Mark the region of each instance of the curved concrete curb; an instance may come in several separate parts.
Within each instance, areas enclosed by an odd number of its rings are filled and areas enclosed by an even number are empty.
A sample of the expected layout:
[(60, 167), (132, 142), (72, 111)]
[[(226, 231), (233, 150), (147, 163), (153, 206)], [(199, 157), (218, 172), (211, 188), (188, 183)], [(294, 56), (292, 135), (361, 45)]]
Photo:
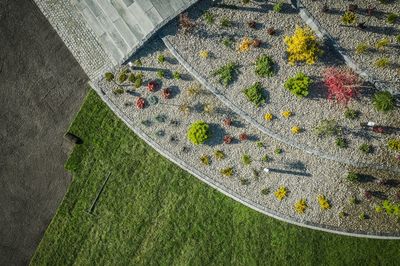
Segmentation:
[(172, 162), (196, 177), (203, 182), (229, 197), (254, 210), (281, 221), (307, 228), (341, 235), (366, 238), (383, 239), (391, 240), (400, 239), (400, 233), (393, 235), (366, 232), (362, 231), (344, 231), (339, 228), (326, 226), (310, 222), (306, 222), (278, 213), (263, 206), (255, 202), (243, 197), (234, 191), (212, 179), (209, 176), (205, 175), (182, 160), (176, 157), (157, 143), (149, 136), (139, 128), (134, 126), (134, 121), (130, 120), (103, 92), (101, 89), (91, 82), (89, 82), (90, 85), (113, 112), (136, 134), (160, 154)]
[(399, 173), (400, 173), (400, 169), (398, 168), (387, 167), (377, 164), (371, 164), (363, 162), (348, 160), (338, 157), (330, 155), (325, 154), (321, 151), (304, 145), (301, 145), (292, 141), (285, 139), (281, 136), (271, 131), (262, 125), (254, 119), (249, 115), (243, 111), (238, 106), (233, 103), (216, 89), (191, 66), (181, 55), (175, 48), (167, 37), (162, 37), (163, 42), (171, 53), (188, 72), (194, 77), (205, 87), (210, 91), (221, 101), (232, 110), (239, 115), (245, 120), (252, 125), (262, 132), (271, 137), (283, 143), (301, 150), (306, 153), (325, 159), (330, 160), (360, 168), (371, 168)]
[(339, 53), (343, 58), (347, 65), (363, 78), (375, 86), (379, 90), (386, 90), (394, 94), (400, 94), (400, 92), (395, 89), (397, 88), (388, 86), (387, 82), (385, 82), (376, 78), (367, 71), (359, 66), (351, 57), (335, 40), (321, 25), (318, 20), (311, 15), (311, 14), (300, 0), (296, 0), (292, 3), (293, 7), (299, 10), (299, 15), (308, 26), (316, 33), (319, 38), (329, 40), (333, 46)]

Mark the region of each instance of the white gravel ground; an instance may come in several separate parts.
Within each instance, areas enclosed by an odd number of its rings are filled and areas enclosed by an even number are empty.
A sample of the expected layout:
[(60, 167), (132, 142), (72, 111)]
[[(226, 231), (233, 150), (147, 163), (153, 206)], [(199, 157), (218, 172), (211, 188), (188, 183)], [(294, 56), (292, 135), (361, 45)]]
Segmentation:
[[(392, 24), (387, 22), (387, 17), (391, 12), (400, 16), (400, 6), (399, 1), (391, 1), (387, 4), (383, 4), (376, 0), (360, 0), (346, 1), (328, 0), (324, 1), (302, 0), (302, 2), (307, 9), (320, 23), (339, 43), (351, 56), (360, 67), (365, 69), (375, 77), (387, 83), (390, 88), (395, 88), (400, 94), (400, 44), (396, 40), (396, 36), (400, 35), (400, 17), (398, 18), (396, 23)], [(366, 28), (361, 30), (354, 27), (345, 26), (342, 22), (342, 16), (348, 8), (349, 4), (357, 5), (358, 9), (356, 11), (358, 22), (365, 22)], [(392, 65), (387, 68), (378, 68), (374, 66), (375, 61), (383, 57), (388, 57)], [(384, 38), (388, 38), (391, 43), (388, 47), (379, 52), (375, 47), (377, 41)], [(355, 48), (361, 43), (367, 44), (371, 47), (370, 51), (363, 54), (356, 53)], [(368, 16), (367, 9), (370, 6), (376, 8), (372, 16)], [(324, 3), (328, 6), (329, 10), (325, 13), (321, 11)]]
[[(167, 100), (162, 98), (160, 88), (155, 92), (148, 92), (144, 86), (134, 92), (115, 95), (112, 91), (115, 85), (100, 79), (97, 84), (123, 113), (133, 121), (135, 127), (139, 127), (175, 156), (184, 160), (192, 166), (221, 184), (237, 192), (243, 197), (265, 206), (265, 208), (296, 221), (317, 224), (323, 227), (333, 228), (346, 231), (360, 231), (387, 234), (400, 234), (400, 225), (382, 213), (378, 214), (373, 211), (374, 204), (381, 201), (374, 197), (370, 202), (363, 199), (359, 205), (352, 205), (348, 203), (350, 197), (354, 195), (361, 199), (363, 192), (363, 187), (372, 187), (380, 190), (393, 199), (397, 189), (379, 186), (375, 184), (351, 185), (345, 180), (344, 176), (348, 170), (346, 166), (338, 163), (321, 159), (285, 145), (263, 135), (257, 130), (233, 114), (212, 95), (205, 90), (198, 96), (193, 98), (187, 95), (187, 88), (197, 84), (174, 59), (168, 53), (160, 40), (154, 40), (136, 54), (136, 58), (140, 58), (143, 63), (141, 70), (145, 76), (145, 83), (156, 78), (156, 70), (163, 69), (171, 73), (177, 71), (182, 74), (182, 80), (173, 80), (169, 75), (161, 80), (162, 84), (161, 88), (170, 87), (173, 92), (173, 98)], [(186, 139), (186, 130), (191, 123), (201, 119), (211, 124), (212, 138), (203, 145), (194, 146)], [(219, 110), (209, 116), (196, 110), (186, 116), (179, 112), (178, 106), (183, 103), (188, 103), (193, 107), (200, 106), (204, 103), (210, 103)], [(158, 97), (160, 103), (138, 110), (134, 105), (138, 95), (147, 99), (152, 95)], [(309, 207), (303, 215), (296, 214), (293, 207), (294, 203), (301, 198), (305, 198)], [(320, 194), (325, 195), (331, 203), (332, 209), (322, 211), (315, 198)], [(289, 191), (288, 195), (281, 203), (274, 197), (273, 192), (280, 186), (286, 186)], [(234, 167), (234, 177), (224, 177), (218, 172), (225, 167)], [(278, 169), (297, 173), (274, 173), (266, 174), (261, 171), (265, 167)], [(213, 155), (215, 150), (221, 150), (226, 154), (226, 158), (220, 161), (216, 160)], [(236, 140), (233, 144), (223, 144), (222, 138), (226, 134), (233, 136)], [(209, 155), (212, 163), (208, 166), (202, 165), (199, 158), (202, 155)], [(244, 153), (251, 156), (252, 162), (250, 166), (244, 166), (241, 159)], [(250, 137), (249, 141), (239, 142), (237, 136), (245, 131)], [(222, 122), (225, 117), (232, 117), (234, 126), (228, 127), (224, 126)], [(167, 61), (161, 65), (157, 61), (157, 57), (161, 54), (166, 55)], [(361, 212), (366, 212), (371, 218), (362, 221), (357, 217)], [(338, 213), (344, 209), (350, 216), (343, 218), (339, 218)], [(393, 178), (397, 178), (390, 174), (381, 171), (373, 174), (377, 177), (385, 174)], [(165, 122), (157, 122), (155, 117), (161, 115), (166, 116)], [(270, 188), (271, 193), (264, 195), (260, 193), (263, 188)], [(280, 155), (274, 155), (275, 148), (281, 148), (284, 152)], [(272, 159), (266, 163), (260, 160), (265, 154)], [(265, 148), (259, 148), (255, 142), (259, 140), (265, 144)], [(145, 120), (151, 121), (153, 125), (147, 126), (140, 123)], [(258, 178), (253, 177), (252, 168), (260, 173)], [(251, 182), (247, 186), (241, 183), (242, 178)], [(161, 137), (156, 136), (158, 131), (164, 131), (165, 135)], [(172, 119), (178, 121), (179, 125), (175, 126), (171, 124)], [(175, 137), (177, 141), (171, 141), (171, 136)], [(187, 152), (182, 151), (184, 147), (188, 148)], [(138, 73), (138, 69), (132, 71)], [(133, 90), (129, 85), (128, 89)]]
[[(325, 47), (325, 55), (314, 65), (298, 65), (293, 67), (288, 65), (283, 36), (293, 34), (296, 25), (304, 26), (303, 20), (286, 4), (282, 13), (272, 12), (272, 4), (260, 4), (255, 2), (242, 6), (237, 9), (216, 7), (209, 8), (209, 3), (205, 0), (189, 9), (189, 16), (195, 18), (196, 26), (192, 33), (176, 32), (176, 22), (170, 24), (164, 32), (169, 40), (188, 63), (214, 86), (224, 93), (227, 98), (269, 130), (288, 140), (337, 158), (346, 158), (357, 162), (381, 164), (383, 166), (399, 169), (400, 161), (396, 159), (397, 153), (387, 151), (386, 144), (389, 138), (398, 137), (399, 131), (384, 135), (362, 129), (359, 123), (372, 121), (379, 125), (400, 128), (400, 109), (398, 108), (388, 114), (384, 114), (375, 110), (372, 105), (371, 98), (366, 89), (361, 90), (359, 99), (350, 103), (348, 107), (361, 111), (360, 119), (353, 121), (344, 118), (345, 106), (330, 102), (326, 98), (326, 89), (321, 85), (320, 74), (326, 67), (331, 66), (345, 67), (337, 53), (329, 48)], [(336, 119), (345, 130), (345, 137), (349, 143), (349, 148), (343, 149), (336, 147), (334, 136), (322, 139), (317, 137), (313, 130), (322, 119)], [(285, 80), (299, 72), (303, 72), (315, 79), (315, 84), (312, 88), (309, 96), (300, 100), (282, 87)], [(240, 64), (240, 73), (234, 83), (226, 88), (219, 84), (217, 79), (211, 75), (216, 69), (230, 61)], [(254, 63), (257, 57), (262, 54), (271, 55), (277, 64), (277, 73), (274, 77), (261, 79), (254, 74)], [(267, 104), (257, 108), (247, 101), (241, 90), (251, 85), (256, 81), (260, 81), (263, 85), (267, 94)], [(235, 48), (244, 37), (256, 38), (262, 40), (263, 44), (261, 48), (251, 48), (249, 52), (238, 53)], [(374, 146), (374, 153), (366, 155), (359, 151), (359, 146), (364, 143), (368, 143)], [(215, 23), (210, 25), (205, 22), (203, 14), (204, 10), (211, 12), (215, 18)], [(225, 37), (230, 37), (235, 40), (235, 47), (229, 49), (220, 43)], [(227, 18), (232, 21), (232, 26), (228, 28), (221, 28), (220, 23), (221, 18)], [(295, 135), (291, 134), (290, 128), (295, 125), (300, 126), (303, 130), (302, 134)], [(292, 118), (284, 119), (281, 115), (281, 111), (290, 110), (295, 114)], [(208, 50), (212, 56), (206, 59), (200, 59), (199, 52), (203, 50)], [(264, 114), (268, 112), (272, 113), (275, 119), (269, 123), (264, 120)], [(276, 36), (269, 36), (266, 31), (270, 26), (278, 30)], [(247, 26), (248, 20), (257, 22), (257, 29), (252, 29)], [(386, 75), (396, 76), (392, 72)], [(228, 3), (236, 1), (224, 1)]]

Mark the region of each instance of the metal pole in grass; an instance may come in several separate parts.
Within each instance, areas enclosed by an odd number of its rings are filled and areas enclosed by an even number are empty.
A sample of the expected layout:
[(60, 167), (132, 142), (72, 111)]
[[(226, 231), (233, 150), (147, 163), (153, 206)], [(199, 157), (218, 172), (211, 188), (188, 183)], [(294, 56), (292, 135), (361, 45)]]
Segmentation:
[(104, 189), (105, 186), (107, 182), (108, 181), (111, 174), (111, 172), (109, 172), (106, 178), (103, 182), (103, 183), (96, 196), (91, 206), (87, 212), (90, 214), (92, 214), (96, 204), (100, 196), (100, 195)]

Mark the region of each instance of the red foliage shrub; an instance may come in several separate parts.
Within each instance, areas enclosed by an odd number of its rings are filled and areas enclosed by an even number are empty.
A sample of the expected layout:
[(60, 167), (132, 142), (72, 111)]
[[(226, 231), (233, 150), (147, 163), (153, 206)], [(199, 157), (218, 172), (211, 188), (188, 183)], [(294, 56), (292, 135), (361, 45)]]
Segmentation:
[(346, 104), (353, 98), (357, 96), (359, 85), (359, 81), (360, 83), (358, 76), (354, 72), (350, 71), (342, 70), (334, 68), (328, 68), (323, 71), (324, 82), (328, 89), (328, 100), (334, 100), (340, 103)]
[(179, 16), (179, 22), (180, 26), (183, 30), (185, 32), (192, 30), (195, 26), (195, 23), (189, 18), (188, 13), (181, 13)]
[(156, 81), (150, 81), (147, 86), (148, 91), (152, 92), (156, 90), (158, 85)]
[(249, 28), (254, 29), (256, 28), (256, 22), (254, 21), (250, 21), (247, 23)]
[(138, 97), (136, 100), (136, 107), (139, 109), (143, 109), (145, 106), (145, 101), (142, 97)]
[(276, 32), (276, 30), (272, 27), (271, 27), (267, 29), (267, 33), (270, 35), (274, 35)]
[(375, 126), (372, 128), (373, 132), (378, 133), (385, 133), (385, 128), (381, 126)]
[(226, 144), (230, 144), (232, 142), (233, 138), (231, 136), (227, 135), (225, 135), (223, 139), (224, 143)]
[(162, 94), (165, 99), (169, 99), (171, 96), (171, 90), (169, 88), (165, 88), (164, 90), (163, 88)]
[(223, 121), (224, 125), (228, 127), (232, 125), (232, 120), (229, 118), (225, 118)]
[(248, 139), (248, 135), (245, 133), (241, 133), (239, 136), (240, 141), (244, 141)]
[(262, 42), (262, 41), (258, 39), (254, 39), (253, 42), (253, 46), (256, 47), (256, 48), (261, 46)]

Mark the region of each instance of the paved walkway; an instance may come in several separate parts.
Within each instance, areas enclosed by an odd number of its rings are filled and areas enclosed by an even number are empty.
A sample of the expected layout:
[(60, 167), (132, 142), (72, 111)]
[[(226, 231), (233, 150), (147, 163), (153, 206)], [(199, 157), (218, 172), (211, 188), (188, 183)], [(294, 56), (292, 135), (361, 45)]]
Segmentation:
[(0, 0), (0, 149), (0, 265), (27, 265), (34, 251), (65, 193), (71, 178), (63, 168), (70, 147), (63, 139), (63, 135), (82, 102), (86, 91), (86, 83), (88, 79), (76, 61), (46, 19), (32, 1), (20, 0)]

